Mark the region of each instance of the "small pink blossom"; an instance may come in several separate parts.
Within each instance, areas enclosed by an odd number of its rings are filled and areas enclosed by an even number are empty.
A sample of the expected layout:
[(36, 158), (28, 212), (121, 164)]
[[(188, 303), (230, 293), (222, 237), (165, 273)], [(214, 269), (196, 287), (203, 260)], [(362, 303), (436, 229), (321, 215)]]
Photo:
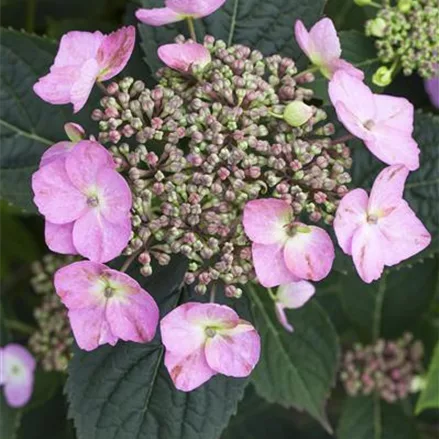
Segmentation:
[(58, 270), (55, 274), (54, 281), (56, 292), (68, 309), (68, 315), (74, 336), (80, 348), (89, 351), (95, 349), (100, 345), (108, 343), (114, 346), (118, 340), (131, 341), (142, 343), (148, 342), (153, 339), (158, 324), (159, 312), (157, 305), (148, 292), (142, 289), (136, 281), (124, 273), (109, 268), (103, 264), (87, 261), (81, 261), (69, 265)]
[(211, 14), (221, 7), (225, 2), (227, 0), (165, 0), (165, 8), (141, 9), (136, 10), (136, 17), (144, 23), (154, 26), (159, 26), (183, 20), (189, 17), (194, 18), (201, 18)]
[(66, 155), (51, 161), (43, 166), (33, 175), (32, 186), (34, 193), (34, 201), (40, 212), (46, 218), (46, 242), (53, 251), (70, 254), (78, 253), (96, 262), (106, 262), (120, 255), (127, 244), (131, 233), (130, 211), (132, 202), (131, 192), (125, 180), (115, 169), (114, 161), (106, 149), (96, 142), (88, 141), (81, 141)]
[(307, 302), (308, 302), (315, 293), (315, 288), (309, 281), (298, 281), (283, 285), (278, 288), (276, 297), (275, 308), (276, 315), (279, 321), (286, 330), (293, 333), (293, 326), (288, 321), (285, 311), (285, 309), (296, 309), (302, 307)]
[(370, 196), (362, 189), (356, 189), (348, 193), (341, 201), (337, 211), (334, 223), (335, 232), (340, 246), (346, 254), (352, 255), (355, 266), (361, 278), (368, 283), (379, 278), (383, 272), (384, 266), (393, 266), (421, 251), (429, 245), (431, 241), (430, 234), (402, 197), (405, 181), (409, 173), (408, 169), (402, 165), (392, 165), (380, 172), (373, 185)]
[(295, 26), (295, 36), (298, 44), (313, 64), (318, 67), (323, 75), (329, 79), (336, 71), (341, 70), (361, 80), (364, 78), (364, 73), (346, 61), (340, 58), (342, 52), (340, 42), (336, 30), (332, 21), (328, 18), (323, 18), (314, 25), (309, 32), (307, 30), (301, 20), (297, 20)]
[(272, 287), (305, 279), (317, 281), (322, 279), (329, 274), (335, 256), (332, 242), (327, 232), (317, 226), (309, 226), (302, 223), (293, 221), (293, 211), (291, 207), (286, 201), (272, 198), (268, 199), (254, 200), (247, 203), (244, 209), (243, 223), (245, 232), (252, 242), (252, 254), (254, 266), (258, 280), (264, 287)]
[(329, 94), (339, 119), (352, 134), (363, 140), (367, 148), (379, 159), (388, 165), (403, 164), (410, 170), (416, 170), (419, 166), (419, 149), (416, 142), (412, 137), (414, 112), (413, 106), (407, 99), (374, 93), (361, 81), (343, 72), (343, 70), (335, 73), (329, 84)]
[(4, 396), (9, 406), (16, 408), (25, 406), (31, 398), (34, 385), (34, 373), (36, 365), (35, 360), (29, 351), (20, 345), (16, 344), (9, 344), (4, 347), (0, 348), (0, 386), (4, 386)]
[(185, 73), (191, 70), (192, 66), (196, 66), (202, 68), (208, 64), (211, 60), (210, 52), (203, 45), (196, 43), (185, 43), (183, 44), (168, 44), (160, 46), (158, 50), (158, 55), (164, 64), (173, 69)]
[(42, 99), (52, 104), (65, 104), (72, 103), (75, 113), (82, 109), (86, 102), (96, 81), (104, 81), (110, 79), (120, 73), (126, 65), (133, 51), (135, 40), (135, 29), (132, 25), (121, 29), (108, 35), (104, 35), (98, 31), (93, 33), (74, 31), (67, 33), (62, 37), (57, 55), (48, 75), (41, 78), (34, 86), (34, 92)]
[(260, 338), (254, 327), (248, 322), (239, 318), (235, 311), (226, 306), (215, 304), (187, 303), (176, 308), (163, 318), (161, 322), (161, 333), (163, 343), (166, 349), (165, 356), (165, 365), (177, 389), (184, 391), (190, 391), (198, 387), (218, 373), (234, 377), (244, 377), (249, 375), (259, 360), (260, 354)]

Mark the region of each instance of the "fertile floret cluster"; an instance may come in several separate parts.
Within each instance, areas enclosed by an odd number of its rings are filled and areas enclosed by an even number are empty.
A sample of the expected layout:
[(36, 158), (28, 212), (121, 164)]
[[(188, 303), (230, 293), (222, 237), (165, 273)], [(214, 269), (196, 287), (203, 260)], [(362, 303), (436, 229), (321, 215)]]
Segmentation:
[(53, 282), (53, 275), (58, 269), (75, 261), (77, 258), (70, 256), (64, 256), (49, 254), (40, 261), (35, 262), (32, 266), (33, 276), (31, 280), (32, 287), (37, 294), (41, 296), (41, 304), (34, 311), (34, 316), (38, 326), (38, 330), (29, 338), (29, 347), (32, 352), (41, 366), (46, 371), (65, 371), (71, 356), (71, 347), (73, 342), (73, 338), (66, 310), (58, 296), (55, 292), (55, 288)]
[(416, 71), (423, 77), (429, 78), (435, 75), (435, 65), (439, 63), (439, 8), (436, 0), (410, 0), (412, 1), (399, 2), (397, 6), (392, 6), (388, 0), (387, 5), (379, 11), (375, 19), (369, 20), (366, 24), (366, 34), (376, 37), (376, 46), (378, 50), (378, 56), (383, 63), (392, 63), (396, 61), (400, 64), (405, 75), (410, 75)]
[[(244, 283), (254, 277), (250, 245), (242, 226), (242, 214), (245, 203), (264, 195), (284, 199), (292, 206), (296, 218), (303, 216), (314, 222), (323, 221), (330, 225), (340, 198), (346, 194), (351, 162), (349, 149), (343, 144), (332, 141), (333, 125), (324, 122), (327, 116), (322, 109), (303, 103), (312, 99), (312, 92), (301, 84), (314, 79), (310, 74), (298, 75), (294, 60), (277, 55), (265, 58), (260, 52), (241, 45), (227, 46), (224, 42), (209, 36), (203, 41), (213, 60), (204, 67), (193, 65), (188, 73), (165, 68), (159, 71), (160, 84), (152, 89), (147, 89), (143, 82), (127, 78), (107, 86), (108, 96), (101, 100), (102, 109), (95, 110), (92, 117), (99, 122), (101, 143), (110, 143), (113, 154), (120, 168), (128, 177), (134, 193), (133, 212), (133, 235), (127, 253), (137, 252), (143, 275), (152, 274), (151, 259), (155, 258), (159, 264), (166, 265), (173, 254), (184, 254), (190, 262), (186, 280), (188, 284), (198, 281), (196, 290), (203, 295), (210, 282), (218, 279), (226, 284), (226, 295), (239, 296), (241, 292), (234, 284)], [(176, 40), (183, 44), (183, 36)]]
[(413, 340), (413, 335), (406, 333), (400, 340), (392, 341), (378, 340), (376, 344), (364, 346), (360, 344), (355, 345), (353, 349), (346, 352), (344, 356), (340, 377), (347, 392), (350, 396), (367, 395), (377, 391), (381, 398), (391, 403), (407, 397), (411, 389), (412, 381), (422, 370), (423, 346), (421, 342)]

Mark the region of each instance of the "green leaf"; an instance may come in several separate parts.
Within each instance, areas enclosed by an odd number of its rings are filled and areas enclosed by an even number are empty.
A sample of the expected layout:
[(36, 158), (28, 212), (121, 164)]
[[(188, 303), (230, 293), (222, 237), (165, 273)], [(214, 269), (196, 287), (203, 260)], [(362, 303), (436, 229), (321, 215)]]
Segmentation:
[(416, 439), (418, 436), (413, 420), (406, 415), (399, 404), (389, 404), (381, 400), (377, 397), (359, 397), (346, 399), (338, 426), (337, 439)]
[(437, 343), (434, 352), (433, 356), (430, 363), (426, 380), (427, 380), (425, 389), (422, 392), (418, 400), (416, 407), (416, 414), (420, 414), (423, 410), (428, 409), (439, 409), (439, 343)]
[(7, 405), (2, 389), (0, 392), (0, 411), (1, 415), (0, 430), (0, 437), (10, 439), (16, 439), (18, 429), (20, 425), (22, 414), (22, 410), (12, 408)]
[(2, 85), (0, 92), (0, 97), (2, 104), (0, 108), (1, 173), (0, 196), (26, 211), (35, 213), (36, 209), (32, 202), (32, 194), (30, 184), (31, 175), (36, 169), (42, 154), (48, 147), (61, 140), (67, 140), (63, 128), (64, 124), (71, 121), (76, 121), (86, 128), (90, 121), (86, 114), (87, 110), (83, 110), (80, 117), (74, 118), (70, 107), (49, 105), (36, 96), (32, 88), (40, 76), (47, 74), (56, 54), (57, 43), (47, 39), (12, 30), (0, 29), (0, 43), (2, 59), (0, 70)]
[(335, 376), (339, 358), (339, 348), (337, 335), (328, 317), (320, 306), (313, 300), (302, 309), (288, 311), (288, 318), (296, 330), (292, 333), (287, 332), (279, 323), (274, 312), (274, 304), (264, 289), (249, 289), (255, 322), (262, 340), (262, 350), (261, 359), (252, 376), (252, 380), (258, 394), (270, 402), (277, 403), (286, 407), (294, 407), (299, 410), (305, 410), (329, 431), (331, 430), (325, 411), (326, 400), (335, 381)]
[[(299, 0), (273, 0), (268, 2), (264, 0), (228, 0), (223, 7), (211, 15), (195, 22), (197, 37), (200, 42), (206, 33), (229, 43), (244, 44), (261, 51), (266, 55), (279, 54), (297, 59), (302, 56), (294, 38), (294, 24), (297, 19), (301, 19), (308, 26), (314, 24), (322, 14), (325, 1), (321, 0), (306, 2)], [(182, 22), (173, 25), (154, 27), (143, 24), (138, 26), (146, 61), (153, 74), (162, 65), (157, 56), (157, 49), (160, 45), (171, 43), (178, 34), (188, 35), (186, 23)], [(163, 7), (163, 0), (140, 0), (143, 8)]]

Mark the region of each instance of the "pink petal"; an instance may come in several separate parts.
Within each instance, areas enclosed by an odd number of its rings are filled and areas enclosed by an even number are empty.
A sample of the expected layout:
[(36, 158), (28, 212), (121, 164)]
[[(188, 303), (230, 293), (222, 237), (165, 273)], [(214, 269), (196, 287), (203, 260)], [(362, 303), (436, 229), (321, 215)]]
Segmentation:
[(331, 270), (333, 261), (335, 257), (334, 247), (330, 237), (326, 231), (318, 227), (312, 226), (304, 226), (309, 228), (311, 232), (305, 233), (299, 232), (288, 240), (285, 246), (284, 252), (285, 262), (289, 270), (298, 278), (318, 281), (326, 277)]
[(284, 257), (284, 249), (283, 245), (276, 244), (268, 245), (254, 243), (252, 246), (252, 254), (253, 262), (257, 278), (260, 284), (268, 288), (300, 280), (297, 276), (292, 273), (287, 267)]
[(332, 72), (333, 73), (334, 73), (339, 70), (343, 70), (344, 71), (348, 74), (362, 81), (364, 80), (364, 72), (356, 67), (350, 63), (342, 59), (337, 59), (331, 63), (330, 68)]
[(120, 73), (126, 66), (133, 52), (135, 41), (135, 30), (134, 26), (128, 26), (122, 28), (117, 31), (105, 36), (98, 51), (97, 58), (100, 68), (99, 80), (104, 81), (110, 79)]
[(213, 326), (224, 329), (230, 329), (236, 326), (240, 320), (238, 315), (234, 310), (227, 306), (213, 303), (206, 304), (198, 304), (188, 309), (187, 314), (187, 319), (190, 324), (205, 327)]
[(313, 284), (307, 281), (301, 281), (297, 282), (293, 282), (285, 285), (281, 285), (278, 289), (276, 299), (283, 307), (291, 309), (296, 309), (302, 307), (305, 303), (309, 301), (311, 297), (315, 294), (315, 288)]
[(70, 152), (74, 145), (74, 143), (67, 141), (63, 141), (55, 144), (45, 151), (41, 159), (40, 163), (40, 167), (42, 167), (53, 161), (61, 158), (65, 158), (69, 152)]
[(62, 224), (69, 223), (77, 219), (84, 211), (87, 207), (86, 201), (86, 197), (73, 186), (66, 171), (65, 160), (55, 160), (46, 165), (33, 174), (32, 181), (32, 187), (34, 194), (34, 202), (37, 206), (41, 214), (45, 216), (48, 221), (58, 224)]
[(197, 43), (186, 43), (182, 44), (168, 44), (160, 46), (158, 50), (158, 55), (162, 62), (171, 68), (183, 72), (188, 72), (194, 64), (201, 67), (203, 67), (208, 64), (211, 60), (210, 52), (202, 45)]
[(285, 227), (292, 220), (292, 209), (288, 203), (282, 200), (271, 198), (267, 199), (254, 200), (247, 203), (244, 208), (243, 219), (243, 224), (245, 232), (251, 241), (261, 244), (268, 244), (283, 243), (288, 237)]
[(76, 221), (73, 230), (73, 241), (78, 253), (92, 261), (99, 262), (107, 262), (119, 256), (128, 244), (131, 232), (131, 221), (128, 217), (123, 221), (119, 223), (113, 223), (109, 221), (95, 209), (90, 209), (88, 212)]
[(429, 79), (425, 79), (424, 82), (425, 89), (427, 93), (429, 96), (431, 102), (434, 107), (439, 108), (439, 71), (438, 71), (436, 76), (433, 77)]
[(304, 24), (301, 20), (297, 20), (295, 24), (295, 38), (299, 46), (309, 59), (313, 50), (313, 43), (310, 35)]
[(358, 229), (355, 233), (352, 242), (352, 253), (355, 266), (359, 275), (364, 282), (369, 283), (380, 278), (384, 268), (385, 249), (388, 244), (388, 241), (375, 223), (375, 225), (366, 224)]
[(368, 196), (365, 190), (361, 189), (356, 189), (351, 191), (342, 198), (337, 210), (334, 221), (334, 229), (339, 245), (345, 253), (350, 255), (352, 252), (352, 239), (356, 230), (367, 221)]
[(208, 381), (212, 376), (216, 375), (216, 372), (210, 368), (206, 360), (203, 346), (187, 355), (181, 355), (175, 354), (166, 350), (164, 362), (167, 369), (176, 388), (186, 392), (191, 391)]
[(190, 15), (196, 17), (203, 17), (209, 15), (214, 12), (218, 9), (224, 4), (226, 0), (165, 0), (165, 6), (181, 14), (186, 15)]
[(129, 214), (132, 204), (132, 196), (131, 191), (125, 179), (113, 169), (104, 168), (97, 173), (96, 184), (99, 189), (99, 193), (100, 211), (107, 221), (114, 223), (119, 223), (129, 218)]
[(285, 308), (281, 303), (277, 302), (275, 304), (275, 313), (278, 320), (281, 325), (289, 332), (293, 332), (294, 330), (293, 326), (289, 323), (288, 319), (285, 312)]
[(72, 310), (79, 310), (87, 308), (92, 308), (101, 306), (104, 307), (105, 301), (105, 297), (101, 293), (104, 287), (100, 281), (101, 274), (108, 268), (104, 265), (88, 261), (80, 261), (61, 268), (55, 273), (54, 280), (54, 284), (56, 292), (66, 307)]
[(0, 349), (2, 362), (1, 363), (2, 367), (6, 373), (6, 378), (4, 382), (10, 381), (11, 377), (8, 378), (8, 371), (13, 364), (18, 362), (21, 367), (29, 373), (33, 373), (36, 367), (36, 363), (35, 359), (31, 353), (24, 347), (15, 343), (11, 343)]
[(99, 48), (105, 36), (101, 32), (97, 31), (93, 33), (77, 31), (73, 31), (67, 33), (62, 37), (57, 55), (54, 62), (54, 66), (58, 67), (71, 66), (81, 66), (88, 60), (96, 57)]
[(96, 186), (97, 177), (98, 173), (103, 169), (116, 167), (111, 155), (103, 146), (96, 142), (83, 140), (83, 141), (79, 142), (66, 159), (66, 170), (71, 181), (79, 190), (84, 191), (88, 190), (92, 186)]
[(74, 113), (76, 113), (82, 109), (86, 103), (89, 97), (93, 87), (97, 79), (98, 74), (100, 69), (98, 62), (94, 59), (90, 59), (84, 63), (81, 67), (79, 71), (79, 75), (73, 85), (70, 92), (70, 100), (73, 105), (74, 109)]
[(374, 98), (376, 109), (376, 114), (375, 121), (376, 125), (382, 125), (386, 127), (390, 127), (403, 134), (411, 135), (413, 131), (414, 115), (414, 107), (407, 99), (386, 95), (374, 94)]
[(138, 9), (135, 14), (138, 20), (149, 25), (154, 26), (160, 26), (171, 23), (180, 21), (185, 19), (184, 15), (181, 14), (169, 8), (154, 8), (152, 9)]
[(350, 133), (359, 138), (365, 140), (373, 140), (373, 136), (370, 131), (366, 128), (358, 117), (348, 109), (346, 105), (343, 102), (339, 101), (334, 105), (337, 115), (338, 119)]
[(45, 241), (50, 250), (57, 253), (74, 255), (78, 253), (73, 243), (73, 222), (64, 224), (56, 224), (45, 221)]
[(369, 214), (375, 214), (378, 216), (388, 215), (401, 204), (405, 183), (409, 173), (409, 170), (403, 165), (394, 165), (385, 168), (381, 171), (375, 180), (370, 195), (370, 199), (368, 205)]
[(331, 60), (339, 58), (341, 54), (341, 48), (339, 39), (333, 23), (329, 18), (323, 18), (316, 23), (310, 30), (310, 38), (312, 42), (311, 56), (310, 57), (313, 62), (315, 57), (317, 61), (315, 64), (319, 65), (323, 61), (324, 64), (329, 64)]
[(260, 339), (259, 335), (251, 324), (242, 320), (239, 325), (232, 329), (220, 331), (206, 342), (205, 353), (207, 362), (212, 369), (227, 376), (238, 377), (244, 377), (250, 374), (259, 360), (260, 356)]
[(96, 349), (99, 346), (107, 343), (113, 346), (117, 343), (118, 337), (113, 334), (109, 325), (105, 318), (105, 306), (97, 306), (93, 307), (71, 310), (68, 313), (70, 324), (76, 341), (79, 347), (84, 350), (89, 351)]
[(4, 388), (4, 392), (5, 398), (9, 406), (16, 408), (24, 407), (30, 401), (33, 391), (34, 379), (33, 375), (27, 375), (26, 380), (21, 383), (7, 383)]
[(71, 122), (64, 124), (64, 128), (65, 132), (71, 143), (75, 144), (86, 138), (86, 133), (84, 129), (81, 125)]
[(397, 264), (424, 250), (431, 242), (431, 235), (420, 220), (416, 216), (404, 200), (398, 208), (389, 215), (379, 220), (378, 225), (383, 235), (385, 235), (389, 243), (385, 248), (385, 266), (392, 266)]

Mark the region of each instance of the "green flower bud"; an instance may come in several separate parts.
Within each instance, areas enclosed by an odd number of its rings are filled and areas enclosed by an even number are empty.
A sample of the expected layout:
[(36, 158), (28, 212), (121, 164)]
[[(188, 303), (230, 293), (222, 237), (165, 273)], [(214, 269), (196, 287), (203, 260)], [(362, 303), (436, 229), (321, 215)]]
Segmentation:
[(283, 117), (286, 122), (290, 125), (294, 127), (298, 127), (302, 125), (308, 121), (312, 117), (313, 113), (312, 107), (307, 105), (301, 101), (294, 101), (287, 105), (284, 112)]
[(371, 35), (377, 37), (383, 37), (384, 35), (387, 24), (385, 20), (379, 17), (370, 22), (370, 25), (369, 30)]
[(354, 3), (357, 5), (361, 7), (369, 5), (372, 3), (372, 0), (354, 0)]
[(398, 8), (402, 13), (406, 13), (409, 12), (412, 6), (412, 0), (399, 0), (398, 3)]
[(75, 123), (68, 123), (64, 125), (64, 127), (65, 131), (70, 141), (74, 143), (78, 143), (86, 137), (84, 129), (79, 125)]
[(381, 67), (377, 69), (377, 70), (373, 76), (373, 80), (372, 78), (374, 84), (383, 87), (388, 86), (392, 81), (392, 72), (389, 68), (385, 66), (381, 66)]

